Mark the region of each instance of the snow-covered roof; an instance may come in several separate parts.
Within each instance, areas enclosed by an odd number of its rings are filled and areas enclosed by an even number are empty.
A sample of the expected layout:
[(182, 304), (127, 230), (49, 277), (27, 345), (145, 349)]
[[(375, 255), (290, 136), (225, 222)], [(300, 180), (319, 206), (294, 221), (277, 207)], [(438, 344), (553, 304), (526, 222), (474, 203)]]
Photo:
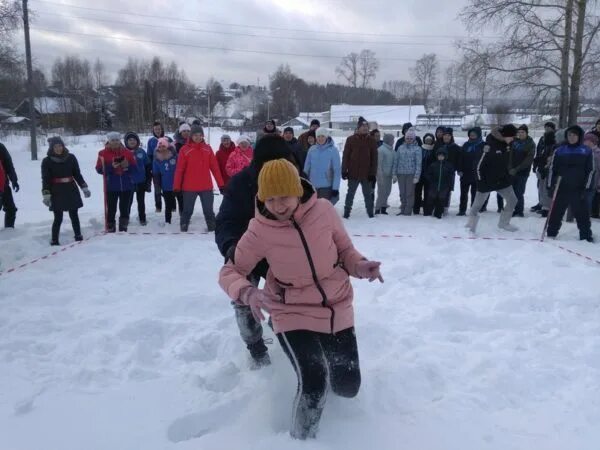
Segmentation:
[(355, 105), (341, 104), (341, 105), (331, 105), (331, 122), (336, 123), (341, 123), (356, 122), (360, 116), (364, 117), (367, 121), (373, 121), (377, 122), (379, 126), (394, 126), (401, 125), (407, 122), (416, 122), (416, 117), (422, 114), (426, 114), (425, 106), (421, 105)]
[(35, 108), (39, 113), (44, 115), (51, 114), (83, 113), (85, 112), (85, 108), (74, 100), (66, 97), (40, 97), (34, 99)]
[(10, 117), (14, 115), (14, 114), (11, 109), (7, 108), (4, 108), (0, 107), (0, 117)]
[(19, 116), (13, 116), (6, 119), (2, 120), (1, 124), (18, 124), (29, 120), (28, 118)]

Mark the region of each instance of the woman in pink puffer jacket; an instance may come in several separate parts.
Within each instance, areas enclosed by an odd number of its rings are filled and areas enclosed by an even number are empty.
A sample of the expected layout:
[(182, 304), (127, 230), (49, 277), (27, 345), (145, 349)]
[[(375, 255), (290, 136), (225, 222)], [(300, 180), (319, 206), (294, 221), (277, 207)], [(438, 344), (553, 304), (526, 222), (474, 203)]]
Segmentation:
[(253, 151), (250, 145), (250, 139), (246, 136), (241, 136), (237, 142), (237, 146), (228, 158), (226, 165), (226, 172), (229, 177), (232, 177), (251, 164), (253, 156)]
[[(379, 271), (380, 262), (366, 260), (354, 247), (333, 205), (325, 199), (317, 199), (316, 192), (308, 182), (300, 179), (297, 169), (289, 161), (281, 159), (268, 162), (263, 166), (258, 178), (257, 212), (248, 229), (236, 246), (233, 260), (226, 263), (220, 274), (220, 285), (233, 300), (249, 306), (257, 320), (264, 320), (261, 309), (270, 312), (274, 330), (283, 349), (291, 361), (298, 377), (298, 389), (290, 434), (295, 438), (304, 439), (315, 436), (324, 404), (324, 396), (328, 381), (334, 393), (346, 397), (354, 397), (358, 392), (360, 384), (359, 359), (354, 329), (353, 292), (349, 276), (383, 281)], [(266, 258), (270, 266), (264, 291), (255, 287), (246, 278), (259, 261)]]

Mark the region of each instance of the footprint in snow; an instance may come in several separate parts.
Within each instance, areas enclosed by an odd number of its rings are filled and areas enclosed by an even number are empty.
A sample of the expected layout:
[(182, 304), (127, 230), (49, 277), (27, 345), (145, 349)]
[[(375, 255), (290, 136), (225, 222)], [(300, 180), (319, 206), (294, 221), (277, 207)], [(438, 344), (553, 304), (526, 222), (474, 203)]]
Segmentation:
[(230, 362), (230, 363), (211, 374), (205, 377), (198, 377), (198, 386), (213, 392), (222, 393), (230, 392), (239, 384), (240, 378), (240, 369), (234, 364)]

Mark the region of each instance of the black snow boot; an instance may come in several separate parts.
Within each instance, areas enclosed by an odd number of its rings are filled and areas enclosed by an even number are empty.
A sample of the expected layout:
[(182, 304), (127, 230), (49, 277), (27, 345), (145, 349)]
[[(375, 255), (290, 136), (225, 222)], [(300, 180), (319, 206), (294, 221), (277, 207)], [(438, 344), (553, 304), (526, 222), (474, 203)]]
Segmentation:
[(538, 204), (530, 208), (531, 213), (532, 212), (536, 212), (542, 210), (542, 205), (538, 203)]
[(381, 209), (382, 208), (376, 208), (374, 214), (377, 215), (382, 214)]
[(345, 207), (344, 209), (344, 213), (343, 217), (346, 219), (350, 218), (351, 208)]
[(180, 225), (180, 231), (185, 233), (188, 232), (189, 225), (187, 223), (181, 222)]
[(387, 207), (383, 207), (385, 208), (381, 208), (381, 214), (386, 215), (388, 215), (387, 211)]
[(5, 213), (5, 217), (4, 224), (5, 228), (13, 228), (15, 227), (16, 215), (16, 211), (6, 211)]
[(119, 231), (122, 232), (127, 232), (128, 228), (129, 219), (123, 218), (119, 218)]
[(269, 357), (268, 350), (263, 339), (261, 339), (254, 344), (251, 344), (247, 346), (251, 356), (252, 361), (251, 364), (251, 370), (257, 370), (263, 367), (267, 366), (271, 364), (270, 355)]
[(58, 240), (59, 239), (52, 239), (50, 243), (51, 246), (60, 246), (60, 244)]
[(74, 237), (75, 241), (79, 242), (83, 241), (83, 236), (81, 235), (77, 235)]
[(116, 231), (116, 224), (113, 222), (107, 224), (107, 233), (115, 233)]
[(466, 216), (466, 211), (458, 211), (460, 212), (456, 215), (459, 216)]

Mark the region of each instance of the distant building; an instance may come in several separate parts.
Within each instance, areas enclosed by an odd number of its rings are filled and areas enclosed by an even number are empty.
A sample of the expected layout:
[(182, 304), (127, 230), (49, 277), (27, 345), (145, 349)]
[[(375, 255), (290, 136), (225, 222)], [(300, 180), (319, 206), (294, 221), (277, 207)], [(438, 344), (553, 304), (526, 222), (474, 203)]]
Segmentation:
[(600, 111), (595, 108), (589, 107), (581, 110), (578, 116), (577, 123), (586, 130), (591, 128), (595, 125), (596, 121), (600, 119)]
[[(81, 126), (87, 122), (88, 111), (79, 103), (73, 99), (65, 96), (49, 97), (51, 96), (42, 96), (34, 99), (34, 109), (38, 123), (46, 129), (65, 127), (75, 128)], [(29, 116), (29, 100), (25, 98), (15, 109), (16, 116)]]
[(426, 115), (425, 105), (354, 105), (342, 104), (340, 105), (332, 105), (330, 111), (330, 128), (338, 129), (351, 130), (355, 129), (357, 124), (358, 118), (362, 116), (368, 121), (377, 123), (379, 130), (400, 130), (403, 124), (409, 122), (416, 124), (418, 115)]
[(507, 123), (531, 125), (534, 121), (532, 115), (513, 114), (509, 113), (507, 114), (477, 114), (467, 115), (462, 118), (461, 129), (464, 131), (468, 130), (476, 126), (483, 128), (490, 128)]

